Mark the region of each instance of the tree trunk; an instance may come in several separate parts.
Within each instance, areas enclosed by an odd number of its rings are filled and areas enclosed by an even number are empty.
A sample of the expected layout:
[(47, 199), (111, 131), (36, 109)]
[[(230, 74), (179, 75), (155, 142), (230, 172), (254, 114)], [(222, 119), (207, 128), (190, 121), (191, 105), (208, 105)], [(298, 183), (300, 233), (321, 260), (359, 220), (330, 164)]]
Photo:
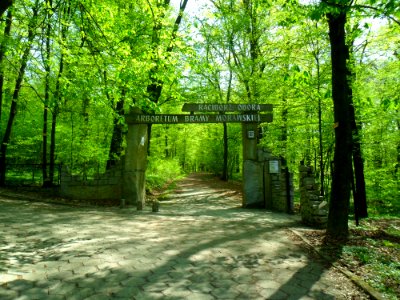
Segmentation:
[(52, 113), (51, 134), (50, 148), (49, 159), (49, 179), (50, 185), (54, 185), (55, 164), (55, 156), (56, 136), (56, 128), (58, 111), (58, 107), (54, 107)]
[(51, 51), (50, 39), (51, 29), (51, 18), (52, 0), (47, 0), (46, 2), (48, 10), (47, 15), (46, 38), (46, 50), (44, 62), (45, 68), (45, 91), (44, 102), (43, 121), (43, 125), (42, 150), (42, 169), (43, 187), (50, 187), (52, 184), (48, 175), (47, 168), (47, 148), (48, 118), (50, 91), (50, 73), (51, 69), (50, 65)]
[(6, 21), (6, 25), (4, 31), (4, 36), (2, 42), (0, 46), (0, 120), (1, 122), (2, 110), (3, 100), (3, 96), (4, 90), (3, 92), (4, 82), (4, 69), (3, 62), (5, 55), (7, 45), (8, 41), (8, 38), (10, 35), (12, 20), (12, 13), (10, 9), (7, 13)]
[(346, 61), (348, 54), (348, 49), (345, 43), (345, 35), (346, 11), (339, 11), (341, 12), (328, 14), (329, 35), (331, 48), (332, 74), (332, 94), (334, 107), (335, 129), (335, 147), (331, 194), (327, 228), (327, 235), (334, 238), (343, 239), (347, 238), (348, 234), (348, 220), (349, 202), (351, 189), (352, 163), (352, 138), (350, 108), (350, 100), (347, 79), (348, 71)]
[[(62, 50), (61, 52), (59, 64), (59, 68), (57, 78), (55, 85), (54, 101), (54, 105), (52, 109), (52, 114), (51, 135), (49, 161), (49, 177), (51, 184), (54, 184), (55, 167), (56, 133), (57, 117), (59, 113), (59, 105), (62, 99), (61, 88), (61, 78), (63, 74), (64, 70), (64, 55)], [(61, 40), (64, 41), (66, 36), (67, 25), (63, 25), (61, 29)], [(70, 13), (70, 4), (63, 10), (63, 18), (69, 17)]]
[(45, 100), (43, 115), (43, 120), (42, 141), (42, 171), (43, 187), (48, 187), (52, 185), (48, 176), (47, 167), (47, 144), (48, 114), (48, 102)]
[[(361, 124), (357, 123), (356, 118), (355, 105), (354, 107), (352, 84), (356, 74), (348, 67), (348, 81), (347, 79), (350, 105), (350, 113), (352, 133), (352, 144), (353, 172), (354, 179), (353, 180), (353, 192), (354, 204), (357, 221), (358, 224), (358, 218), (364, 218), (368, 217), (367, 206), (366, 191), (366, 187), (364, 175), (364, 165), (361, 148), (360, 135), (362, 128)], [(354, 40), (349, 42), (349, 55), (350, 56), (346, 57), (354, 63), (353, 54)]]
[[(228, 127), (227, 123), (223, 123), (223, 130), (224, 134), (223, 138), (224, 144), (223, 165), (222, 180), (227, 181), (228, 181), (229, 177), (228, 169), (229, 149), (228, 131)], [(229, 103), (231, 100), (231, 93), (233, 76), (233, 72), (231, 64), (231, 51), (228, 58), (229, 70), (228, 88), (226, 98), (226, 103)], [(230, 38), (230, 49), (232, 49), (233, 45), (233, 41), (231, 37)]]
[(165, 134), (164, 140), (165, 142), (165, 150), (164, 148), (165, 152), (164, 150), (165, 154), (165, 158), (168, 159), (170, 154), (169, 153), (169, 147), (168, 134)]
[(354, 195), (354, 202), (357, 202), (358, 213), (358, 217), (363, 218), (367, 218), (368, 214), (366, 194), (366, 187), (364, 173), (364, 166), (362, 154), (361, 150), (360, 135), (359, 137), (360, 130), (360, 126), (356, 124), (354, 107), (355, 106), (351, 105), (350, 110), (353, 132), (353, 145), (352, 152), (354, 169), (355, 185), (356, 195)]
[[(400, 142), (398, 142), (397, 147), (397, 156), (395, 168), (395, 175), (397, 179), (399, 179), (400, 161)], [(400, 132), (400, 120), (398, 119), (396, 120), (397, 126), (397, 131)], [(397, 115), (399, 115), (400, 110), (396, 110)]]
[(228, 130), (227, 123), (223, 123), (223, 140), (224, 144), (223, 161), (223, 170), (221, 178), (224, 181), (228, 181), (228, 150), (229, 152), (228, 145)]
[[(156, 77), (159, 70), (157, 66), (159, 64), (155, 60), (156, 67), (150, 70), (149, 74), (150, 82), (146, 89), (150, 99), (154, 103), (158, 103), (161, 96), (162, 91), (164, 82)], [(171, 39), (169, 44), (166, 50), (168, 52), (172, 52), (174, 47), (174, 43), (176, 39), (177, 35), (188, 0), (184, 0), (180, 2), (180, 6), (177, 18), (175, 20), (171, 35)], [(153, 34), (152, 41), (154, 52), (160, 44), (159, 35), (162, 29), (161, 22), (156, 22), (153, 28)], [(150, 156), (152, 124), (148, 124), (148, 140), (147, 151), (149, 156)], [(168, 6), (170, 1), (166, 0), (163, 5), (166, 7)]]
[(17, 103), (22, 84), (23, 79), (25, 74), (25, 70), (27, 65), (30, 52), (34, 35), (34, 28), (38, 13), (38, 0), (37, 0), (34, 5), (32, 18), (29, 23), (28, 30), (28, 41), (21, 60), (21, 65), (18, 73), (14, 90), (11, 104), (9, 117), (4, 135), (2, 141), (0, 149), (0, 186), (5, 186), (6, 166), (6, 154), (11, 135), (13, 125), (15, 117), (17, 113)]
[(318, 122), (319, 144), (319, 155), (320, 189), (320, 196), (324, 196), (325, 194), (325, 189), (324, 185), (325, 177), (324, 169), (323, 148), (323, 141), (322, 118), (322, 99), (320, 94), (321, 90), (321, 80), (320, 61), (319, 57), (320, 53), (319, 44), (316, 44), (318, 48), (314, 54), (315, 60), (316, 60), (317, 74), (317, 84), (318, 106)]
[(122, 124), (120, 119), (124, 117), (125, 90), (123, 89), (121, 94), (121, 98), (117, 102), (115, 110), (116, 116), (115, 114), (114, 121), (113, 132), (110, 146), (109, 155), (106, 168), (109, 169), (113, 166), (118, 162), (122, 152), (123, 148), (122, 146), (123, 142), (124, 128), (124, 124)]
[(59, 66), (59, 71), (57, 77), (55, 93), (54, 106), (52, 112), (51, 136), (50, 147), (50, 158), (49, 175), (50, 183), (54, 185), (55, 163), (55, 159), (56, 137), (56, 132), (57, 118), (59, 111), (59, 104), (62, 98), (61, 93), (60, 80), (63, 72), (64, 66), (64, 58), (63, 54), (61, 54)]
[(13, 2), (12, 0), (2, 0), (0, 3), (0, 18), (1, 18), (4, 12), (11, 6), (12, 6)]

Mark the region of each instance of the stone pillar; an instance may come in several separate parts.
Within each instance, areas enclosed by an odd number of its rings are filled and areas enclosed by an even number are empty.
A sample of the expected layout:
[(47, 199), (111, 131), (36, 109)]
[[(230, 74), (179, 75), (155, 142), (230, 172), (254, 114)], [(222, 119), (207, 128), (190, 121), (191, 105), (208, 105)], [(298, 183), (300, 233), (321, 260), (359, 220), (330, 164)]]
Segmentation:
[(258, 128), (258, 123), (242, 123), (242, 130), (243, 152), (243, 161), (250, 160), (257, 161), (257, 150)]
[(257, 154), (258, 123), (243, 123), (242, 126), (243, 159), (243, 197), (242, 206), (248, 208), (262, 208), (266, 205), (264, 203), (263, 180), (263, 164), (258, 163)]
[(315, 178), (314, 173), (312, 167), (308, 167), (303, 164), (301, 164), (299, 168), (300, 184), (300, 210), (302, 221), (305, 224), (313, 227), (322, 228), (326, 227), (328, 211), (328, 206), (326, 201), (324, 201), (323, 197), (319, 195), (319, 190), (318, 186), (315, 182)]
[[(147, 166), (148, 129), (148, 124), (128, 124), (128, 130), (126, 138), (127, 146), (126, 148), (125, 159), (124, 180), (123, 185), (123, 194), (127, 204), (136, 205), (138, 209), (142, 209), (144, 207), (145, 199), (145, 173)], [(140, 110), (135, 110), (134, 113), (141, 113)]]
[(246, 208), (264, 208), (265, 206), (264, 202), (263, 179), (263, 165), (255, 161), (249, 160), (243, 160), (243, 193), (242, 206)]

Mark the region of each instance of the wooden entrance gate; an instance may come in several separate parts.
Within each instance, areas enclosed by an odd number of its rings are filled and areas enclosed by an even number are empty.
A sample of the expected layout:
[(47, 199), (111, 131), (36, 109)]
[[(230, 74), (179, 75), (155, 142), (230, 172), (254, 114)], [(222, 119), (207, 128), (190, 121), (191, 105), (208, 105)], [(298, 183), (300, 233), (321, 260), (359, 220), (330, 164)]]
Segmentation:
[[(145, 197), (145, 174), (147, 163), (147, 151), (148, 139), (147, 132), (148, 124), (176, 124), (227, 123), (242, 123), (243, 160), (243, 207), (267, 207), (271, 200), (267, 198), (271, 195), (270, 186), (265, 186), (269, 181), (265, 179), (265, 172), (254, 172), (254, 166), (259, 164), (258, 153), (259, 151), (258, 146), (259, 127), (261, 123), (267, 123), (272, 122), (273, 118), (272, 112), (273, 108), (271, 104), (203, 104), (185, 103), (182, 109), (183, 112), (189, 112), (189, 114), (143, 114), (139, 109), (135, 109), (125, 117), (128, 124), (127, 145), (125, 160), (124, 185), (124, 193), (127, 203), (136, 204), (139, 209), (143, 208)], [(263, 160), (262, 165), (266, 164)]]

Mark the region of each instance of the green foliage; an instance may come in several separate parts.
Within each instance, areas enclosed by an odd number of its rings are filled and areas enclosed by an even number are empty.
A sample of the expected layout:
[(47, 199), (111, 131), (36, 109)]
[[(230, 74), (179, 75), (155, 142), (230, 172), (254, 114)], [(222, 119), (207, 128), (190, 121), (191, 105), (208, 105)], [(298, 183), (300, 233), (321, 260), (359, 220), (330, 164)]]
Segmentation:
[[(47, 16), (49, 2), (40, 1), (39, 19), (23, 85), (18, 102), (18, 110), (7, 154), (8, 163), (39, 163), (43, 152), (42, 137), (44, 96), (46, 72), (45, 33), (47, 24), (51, 25), (51, 37), (49, 119), (56, 115), (56, 163), (67, 164), (72, 172), (89, 174), (95, 169), (104, 170), (109, 154), (114, 122), (123, 123), (123, 116), (116, 109), (118, 103), (123, 102), (125, 114), (132, 106), (156, 113), (179, 113), (183, 102), (212, 103), (270, 103), (274, 105), (274, 122), (261, 125), (265, 133), (259, 143), (278, 156), (285, 157), (291, 171), (295, 173), (301, 160), (315, 167), (318, 177), (324, 173), (325, 193), (329, 191), (334, 136), (332, 104), (330, 50), (325, 15), (338, 9), (337, 4), (346, 4), (350, 1), (326, 1), (317, 5), (300, 5), (295, 1), (276, 0), (272, 1), (250, 0), (248, 6), (239, 1), (213, 1), (206, 13), (186, 18), (174, 41), (171, 35), (176, 13), (156, 1), (81, 1), (62, 1), (53, 6), (51, 15)], [(361, 127), (360, 137), (364, 159), (369, 204), (371, 214), (395, 214), (399, 209), (400, 136), (399, 117), (399, 26), (382, 22), (380, 31), (366, 16), (397, 15), (395, 1), (371, 1), (362, 4), (374, 6), (379, 10), (368, 10), (359, 6), (353, 7), (348, 16), (348, 37), (355, 42), (353, 49), (352, 68), (356, 75), (352, 87), (357, 119)], [(204, 171), (220, 174), (223, 168), (223, 128), (221, 124), (153, 126), (148, 177), (148, 187), (156, 187), (184, 172)], [(13, 89), (26, 39), (33, 1), (15, 0), (14, 5), (14, 19), (10, 37), (3, 37), (5, 22), (0, 23), (0, 41), (7, 45), (1, 68), (5, 75), (0, 130), (1, 137), (6, 127)], [(236, 124), (228, 124), (228, 165), (231, 178), (241, 174), (241, 126)], [(163, 87), (157, 103), (148, 91), (151, 84)], [(172, 44), (174, 50), (166, 51)]]
[[(400, 262), (392, 257), (389, 256), (376, 251), (372, 248), (367, 246), (343, 246), (343, 255), (349, 260), (356, 260), (360, 264), (364, 266), (364, 271), (367, 269), (371, 271), (370, 275), (364, 274), (369, 284), (384, 294), (390, 299), (397, 299), (397, 292), (395, 288), (396, 282), (400, 276)], [(400, 244), (391, 242), (386, 240), (380, 241), (371, 241), (369, 242), (375, 244), (380, 243), (380, 247), (395, 247), (400, 250)]]
[(150, 191), (154, 189), (158, 189), (164, 187), (166, 183), (176, 180), (182, 176), (183, 174), (181, 167), (177, 159), (163, 159), (163, 160), (155, 158), (150, 158), (148, 166), (146, 173), (146, 189)]

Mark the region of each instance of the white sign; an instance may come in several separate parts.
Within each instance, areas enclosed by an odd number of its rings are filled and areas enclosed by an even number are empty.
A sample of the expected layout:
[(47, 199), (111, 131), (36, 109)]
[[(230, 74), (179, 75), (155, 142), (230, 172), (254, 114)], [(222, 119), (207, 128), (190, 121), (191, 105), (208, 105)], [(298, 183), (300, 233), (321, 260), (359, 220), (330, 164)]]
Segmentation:
[(279, 161), (277, 160), (272, 160), (270, 161), (269, 162), (269, 173), (272, 174), (277, 174), (281, 173), (279, 171)]
[(255, 132), (253, 130), (249, 130), (251, 131), (248, 131), (248, 138), (250, 139), (254, 139), (255, 137)]

